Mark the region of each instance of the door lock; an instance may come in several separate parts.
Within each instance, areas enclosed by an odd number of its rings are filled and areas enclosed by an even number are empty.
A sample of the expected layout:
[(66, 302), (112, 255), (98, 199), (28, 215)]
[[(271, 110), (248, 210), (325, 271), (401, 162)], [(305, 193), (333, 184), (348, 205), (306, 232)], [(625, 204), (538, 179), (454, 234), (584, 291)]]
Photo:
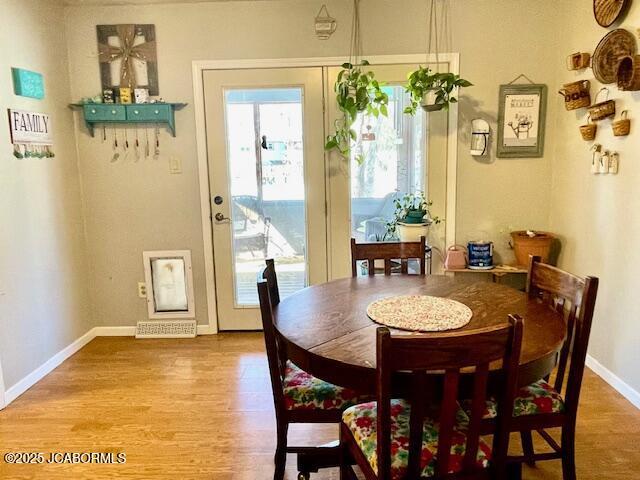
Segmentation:
[(225, 217), (223, 213), (219, 212), (217, 213), (216, 213), (214, 217), (217, 222), (221, 222), (230, 221), (230, 219), (229, 217)]
[(223, 199), (222, 197), (218, 195), (219, 196), (215, 196), (213, 200), (216, 205), (219, 205), (223, 203)]

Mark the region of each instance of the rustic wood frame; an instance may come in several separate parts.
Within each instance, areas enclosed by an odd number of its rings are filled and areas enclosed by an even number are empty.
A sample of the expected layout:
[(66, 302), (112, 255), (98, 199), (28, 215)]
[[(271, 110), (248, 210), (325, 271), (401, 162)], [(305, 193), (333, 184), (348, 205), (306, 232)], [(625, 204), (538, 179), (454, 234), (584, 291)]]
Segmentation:
[[(499, 97), (498, 132), (497, 158), (535, 158), (542, 157), (544, 153), (544, 145), (546, 125), (547, 93), (547, 86), (544, 84), (508, 84), (500, 86)], [(538, 133), (538, 142), (536, 146), (530, 147), (523, 147), (503, 146), (504, 139), (505, 103), (507, 95), (530, 95), (532, 94), (540, 96), (539, 120)]]
[[(155, 96), (159, 95), (158, 71), (157, 62), (157, 47), (154, 51), (153, 58), (146, 61), (148, 85), (136, 85), (135, 88), (145, 88), (149, 90), (149, 96)], [(99, 62), (102, 89), (118, 88), (120, 86), (111, 84), (111, 62)], [(96, 27), (98, 44), (102, 43), (107, 44), (109, 36), (117, 36), (117, 25), (97, 25)], [(155, 29), (155, 24), (134, 24), (136, 32), (141, 31), (147, 42), (156, 40)]]

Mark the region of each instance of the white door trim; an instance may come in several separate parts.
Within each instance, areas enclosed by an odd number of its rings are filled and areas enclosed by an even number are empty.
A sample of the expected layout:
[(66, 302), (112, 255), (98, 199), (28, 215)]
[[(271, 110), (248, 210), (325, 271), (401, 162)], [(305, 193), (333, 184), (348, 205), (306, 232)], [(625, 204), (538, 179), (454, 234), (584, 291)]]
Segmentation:
[[(201, 211), (201, 217), (203, 236), (205, 276), (209, 325), (202, 333), (207, 334), (214, 334), (218, 332), (212, 234), (210, 191), (207, 153), (203, 74), (204, 70), (278, 68), (307, 67), (323, 67), (338, 66), (345, 62), (345, 57), (317, 57), (307, 58), (255, 59), (225, 60), (197, 60), (192, 62), (193, 88)], [(449, 118), (447, 172), (447, 197), (445, 211), (445, 245), (455, 244), (457, 163), (458, 117), (458, 103), (452, 105), (448, 112)], [(440, 62), (449, 64), (452, 73), (459, 73), (459, 53), (454, 53), (434, 55), (415, 54), (403, 55), (372, 55), (366, 57), (372, 65), (397, 64), (418, 64)]]

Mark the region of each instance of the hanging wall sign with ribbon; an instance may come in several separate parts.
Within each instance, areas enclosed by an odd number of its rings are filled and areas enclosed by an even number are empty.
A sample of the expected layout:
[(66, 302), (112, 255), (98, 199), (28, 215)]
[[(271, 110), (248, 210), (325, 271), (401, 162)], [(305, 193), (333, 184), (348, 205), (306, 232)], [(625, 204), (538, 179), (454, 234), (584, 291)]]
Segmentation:
[(45, 113), (8, 109), (9, 124), (12, 143), (14, 146), (14, 154), (17, 158), (32, 157), (53, 157), (54, 155), (50, 147), (54, 144), (51, 131), (51, 123), (49, 115)]
[[(155, 30), (155, 26), (151, 24), (123, 24), (119, 25), (97, 25), (98, 52), (103, 90), (115, 87), (138, 88), (147, 88), (151, 96), (159, 95)], [(117, 69), (116, 75), (112, 75), (112, 69)], [(116, 76), (117, 82), (113, 81)]]

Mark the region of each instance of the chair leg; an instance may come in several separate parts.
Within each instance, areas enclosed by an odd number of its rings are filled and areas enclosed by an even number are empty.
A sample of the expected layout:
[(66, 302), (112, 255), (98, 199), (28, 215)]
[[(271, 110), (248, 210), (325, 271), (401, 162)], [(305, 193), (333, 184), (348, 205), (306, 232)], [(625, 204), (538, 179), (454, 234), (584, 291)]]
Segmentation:
[(563, 427), (561, 436), (562, 456), (562, 460), (563, 480), (576, 480), (575, 448), (575, 431), (574, 427)]
[(521, 431), (520, 433), (523, 453), (525, 458), (525, 462), (528, 466), (533, 467), (535, 466), (534, 453), (532, 435), (532, 431)]
[(288, 431), (288, 423), (284, 422), (278, 422), (277, 427), (277, 443), (274, 461), (275, 465), (274, 480), (283, 480), (285, 472), (286, 462), (287, 437)]
[(350, 457), (347, 445), (344, 438), (343, 426), (341, 423), (339, 433), (340, 462), (339, 475), (339, 480), (351, 480), (353, 477), (353, 472), (350, 466)]

